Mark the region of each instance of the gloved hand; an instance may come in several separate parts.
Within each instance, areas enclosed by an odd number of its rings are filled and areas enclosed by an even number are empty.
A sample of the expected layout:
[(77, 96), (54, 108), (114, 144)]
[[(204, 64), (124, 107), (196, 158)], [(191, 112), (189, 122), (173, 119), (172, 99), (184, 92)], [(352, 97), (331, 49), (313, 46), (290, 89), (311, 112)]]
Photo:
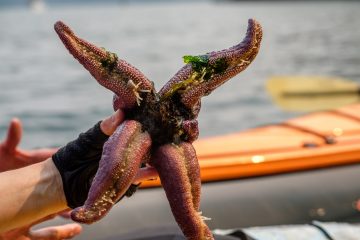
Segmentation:
[[(93, 178), (96, 173), (102, 153), (103, 145), (118, 126), (124, 119), (124, 115), (122, 111), (118, 110), (113, 115), (106, 119), (97, 123), (97, 124), (84, 133), (81, 133), (77, 139), (68, 143), (67, 145), (59, 149), (52, 157), (53, 161), (61, 176), (63, 184), (64, 191), (68, 206), (71, 208), (75, 208), (83, 205), (87, 197)], [(129, 191), (133, 192), (134, 186), (130, 186)]]

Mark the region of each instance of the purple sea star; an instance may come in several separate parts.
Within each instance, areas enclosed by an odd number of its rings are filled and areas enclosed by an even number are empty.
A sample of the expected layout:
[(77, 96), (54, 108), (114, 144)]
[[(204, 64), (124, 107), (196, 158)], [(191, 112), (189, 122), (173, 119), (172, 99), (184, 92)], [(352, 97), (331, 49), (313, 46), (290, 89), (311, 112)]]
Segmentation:
[(118, 58), (115, 54), (98, 47), (76, 36), (70, 28), (60, 21), (55, 24), (55, 29), (63, 43), (72, 55), (86, 68), (101, 85), (114, 92), (113, 106), (115, 110), (120, 108), (124, 110), (127, 118), (118, 128), (105, 144), (98, 171), (94, 179), (87, 199), (84, 205), (73, 210), (71, 216), (73, 220), (85, 223), (91, 223), (102, 218), (125, 193), (131, 184), (141, 165), (145, 163), (155, 167), (159, 174), (174, 216), (178, 224), (187, 238), (195, 240), (204, 239), (213, 239), (212, 234), (201, 215), (200, 208), (200, 197), (201, 183), (199, 166), (195, 151), (191, 143), (198, 138), (198, 124), (196, 119), (200, 110), (200, 100), (222, 84), (242, 71), (252, 62), (258, 53), (262, 36), (262, 30), (260, 25), (257, 21), (250, 19), (245, 39), (237, 45), (225, 50), (213, 52), (198, 56), (184, 56), (186, 65), (178, 71), (175, 76), (157, 93), (153, 84), (137, 69), (125, 61)]

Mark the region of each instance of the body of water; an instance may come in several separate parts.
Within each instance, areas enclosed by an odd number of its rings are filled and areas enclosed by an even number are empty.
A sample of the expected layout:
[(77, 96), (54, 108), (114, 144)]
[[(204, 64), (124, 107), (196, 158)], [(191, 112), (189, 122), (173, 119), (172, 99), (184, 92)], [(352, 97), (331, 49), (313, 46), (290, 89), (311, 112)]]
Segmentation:
[(258, 57), (250, 67), (207, 97), (203, 98), (203, 105), (199, 119), (200, 127), (200, 137), (230, 133), (256, 126), (284, 120), (296, 114), (282, 112), (278, 107), (273, 105), (269, 96), (264, 87), (264, 83), (271, 75), (300, 74), (339, 76), (346, 77), (360, 82), (360, 32), (358, 28), (360, 21), (360, 2), (327, 2), (281, 2), (253, 3), (247, 2), (229, 3), (214, 2), (161, 4), (100, 5), (86, 6), (74, 5), (48, 7), (43, 13), (35, 13), (27, 9), (0, 9), (0, 116), (0, 136), (4, 135), (11, 117), (19, 117), (24, 123), (25, 133), (22, 146), (28, 148), (47, 146), (59, 146), (74, 138), (80, 131), (84, 131), (100, 119), (112, 113), (112, 94), (97, 84), (87, 71), (70, 56), (53, 30), (53, 24), (58, 20), (62, 20), (68, 24), (82, 37), (117, 54), (138, 68), (153, 81), (158, 89), (183, 65), (182, 56), (190, 54), (200, 54), (229, 47), (242, 40), (245, 34), (248, 18), (255, 18), (262, 24), (264, 32), (263, 43)]

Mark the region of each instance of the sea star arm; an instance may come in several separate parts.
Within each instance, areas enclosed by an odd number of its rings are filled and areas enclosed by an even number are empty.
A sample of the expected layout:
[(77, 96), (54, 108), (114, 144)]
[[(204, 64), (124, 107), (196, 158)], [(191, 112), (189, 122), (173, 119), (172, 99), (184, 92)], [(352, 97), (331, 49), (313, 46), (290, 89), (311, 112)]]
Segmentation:
[(197, 139), (199, 135), (198, 121), (195, 119), (191, 119), (193, 120), (186, 120), (182, 122), (182, 128), (187, 137), (186, 141), (191, 143)]
[(72, 30), (66, 25), (60, 21), (54, 25), (55, 30), (66, 47), (69, 51), (94, 77), (98, 82), (98, 83), (112, 91), (121, 99), (116, 107), (121, 108), (131, 108), (139, 104), (142, 99), (141, 95), (144, 93), (153, 91), (153, 84), (136, 68), (125, 61), (118, 58), (115, 54), (105, 50), (104, 48), (100, 48), (76, 36)]
[(151, 163), (157, 170), (168, 199), (173, 214), (177, 222), (187, 239), (192, 240), (204, 240), (213, 239), (211, 232), (204, 222), (204, 219), (199, 211), (200, 199), (200, 193), (201, 183), (199, 166), (195, 151), (192, 145), (186, 142), (183, 142), (178, 145), (172, 144), (166, 144), (159, 147), (152, 158)]
[(98, 170), (95, 176), (90, 189), (88, 197), (84, 205), (72, 211), (71, 216), (74, 221), (85, 223), (92, 223), (102, 218), (111, 208), (125, 193), (133, 181), (139, 169), (141, 164), (148, 156), (151, 143), (150, 135), (146, 132), (142, 132), (142, 126), (139, 122), (132, 120), (126, 120), (115, 131), (104, 145), (102, 157), (100, 161)]
[(254, 59), (258, 53), (262, 36), (262, 31), (261, 26), (256, 20), (250, 19), (249, 20), (246, 36), (242, 42), (228, 49), (209, 53), (199, 56), (185, 56), (184, 59), (188, 64), (178, 71), (175, 75), (159, 92), (160, 98), (167, 98), (171, 96), (175, 93), (180, 93), (181, 102), (190, 109), (197, 105), (201, 97), (209, 94), (215, 89), (245, 69)]

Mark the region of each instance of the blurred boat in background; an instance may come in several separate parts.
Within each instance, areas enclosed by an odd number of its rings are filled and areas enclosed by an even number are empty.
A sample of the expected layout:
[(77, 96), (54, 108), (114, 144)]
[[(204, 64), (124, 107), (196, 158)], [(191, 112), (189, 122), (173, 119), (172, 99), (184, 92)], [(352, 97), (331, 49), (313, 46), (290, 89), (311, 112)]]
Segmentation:
[(45, 7), (45, 2), (42, 0), (28, 0), (28, 5), (30, 9), (34, 12), (38, 12), (36, 13), (43, 12), (45, 10), (46, 6)]
[(273, 76), (266, 83), (266, 89), (271, 96), (274, 103), (286, 111), (296, 112), (297, 111), (304, 112), (326, 110), (333, 109), (355, 103), (360, 101), (360, 85), (356, 82), (337, 77), (317, 76)]

